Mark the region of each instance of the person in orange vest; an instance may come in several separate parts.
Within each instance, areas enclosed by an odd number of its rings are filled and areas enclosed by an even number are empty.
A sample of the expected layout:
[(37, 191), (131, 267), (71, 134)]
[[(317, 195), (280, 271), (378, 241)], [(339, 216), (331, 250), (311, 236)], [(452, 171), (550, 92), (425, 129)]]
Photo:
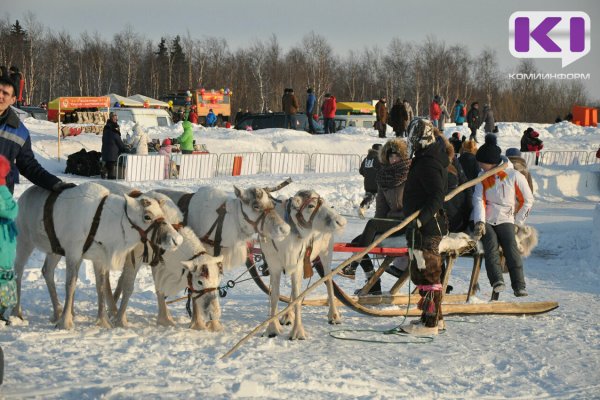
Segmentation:
[(507, 168), (484, 180), (475, 186), (473, 197), (473, 203), (474, 239), (481, 240), (485, 254), (485, 266), (488, 278), (493, 289), (492, 300), (497, 300), (499, 293), (505, 290), (504, 278), (502, 272), (499, 248), (502, 248), (509, 272), (512, 288), (515, 296), (519, 297), (528, 296), (523, 269), (523, 262), (515, 239), (516, 234), (527, 218), (533, 205), (534, 198), (525, 176), (516, 170), (508, 159), (502, 159), (500, 147), (496, 145), (497, 139), (492, 133), (485, 136), (485, 144), (480, 147), (476, 154), (476, 158), (481, 168), (480, 175), (494, 168), (503, 162), (508, 163)]

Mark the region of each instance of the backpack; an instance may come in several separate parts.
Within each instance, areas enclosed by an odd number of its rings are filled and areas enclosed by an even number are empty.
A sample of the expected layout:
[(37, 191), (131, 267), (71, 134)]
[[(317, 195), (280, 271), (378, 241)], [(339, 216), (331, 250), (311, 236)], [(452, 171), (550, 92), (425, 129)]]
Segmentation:
[(91, 176), (100, 175), (101, 167), (100, 161), (101, 153), (96, 151), (87, 152), (85, 149), (81, 149), (79, 152), (69, 155), (67, 159), (67, 164), (65, 173), (69, 173), (82, 176)]

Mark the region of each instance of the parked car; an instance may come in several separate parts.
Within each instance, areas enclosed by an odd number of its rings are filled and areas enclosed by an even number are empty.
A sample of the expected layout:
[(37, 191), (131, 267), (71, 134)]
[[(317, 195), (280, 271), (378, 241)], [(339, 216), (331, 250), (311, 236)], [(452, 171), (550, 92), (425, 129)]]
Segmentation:
[[(273, 128), (285, 128), (285, 113), (281, 112), (274, 113), (254, 113), (248, 114), (242, 117), (235, 126), (235, 129), (242, 130), (247, 130), (248, 126), (255, 130)], [(296, 130), (301, 130), (308, 131), (308, 120), (306, 114), (296, 114), (297, 126)]]
[(25, 106), (21, 106), (21, 110), (31, 114), (29, 115), (35, 119), (42, 120), (48, 120), (47, 111), (47, 110), (40, 107)]
[(21, 121), (24, 121), (25, 119), (30, 117), (31, 115), (25, 111), (13, 106), (10, 106), (17, 115)]

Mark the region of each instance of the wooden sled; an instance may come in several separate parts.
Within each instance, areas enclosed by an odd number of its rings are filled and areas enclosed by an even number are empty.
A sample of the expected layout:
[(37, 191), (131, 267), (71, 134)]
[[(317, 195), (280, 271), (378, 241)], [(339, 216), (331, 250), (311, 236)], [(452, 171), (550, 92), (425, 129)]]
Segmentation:
[[(401, 276), (397, 278), (389, 290), (383, 287), (384, 295), (368, 295), (369, 290), (384, 273), (395, 257), (408, 257), (408, 249), (404, 247), (375, 247), (368, 253), (384, 259), (373, 275), (360, 290), (357, 295), (350, 295), (333, 279), (333, 286), (338, 305), (344, 305), (364, 315), (383, 317), (412, 316), (420, 316), (422, 311), (415, 307), (420, 298), (419, 294), (414, 291), (409, 295), (399, 293), (400, 289), (406, 284), (409, 278), (408, 268)], [(475, 294), (481, 266), (482, 254), (470, 252), (463, 255), (474, 259), (468, 291), (464, 294), (445, 294), (453, 267), (460, 251), (453, 254), (442, 254), (445, 260), (446, 270), (443, 279), (443, 305), (442, 309), (444, 315), (479, 315), (493, 314), (504, 315), (531, 315), (545, 313), (558, 308), (558, 303), (553, 301), (523, 302), (514, 302), (496, 301), (485, 303), (469, 303), (470, 298)], [(253, 246), (249, 246), (249, 256), (246, 264), (249, 272), (255, 282), (264, 293), (270, 294), (269, 284), (263, 281), (263, 277), (266, 273), (264, 262), (260, 248)], [(366, 248), (357, 247), (347, 243), (335, 243), (334, 252), (360, 252)], [(305, 298), (301, 304), (312, 306), (327, 306), (327, 298)], [(318, 259), (312, 264), (320, 276), (324, 276), (323, 268)], [(279, 300), (286, 303), (291, 301), (289, 297), (280, 295)], [(408, 310), (404, 307), (381, 307), (392, 305), (410, 305)]]

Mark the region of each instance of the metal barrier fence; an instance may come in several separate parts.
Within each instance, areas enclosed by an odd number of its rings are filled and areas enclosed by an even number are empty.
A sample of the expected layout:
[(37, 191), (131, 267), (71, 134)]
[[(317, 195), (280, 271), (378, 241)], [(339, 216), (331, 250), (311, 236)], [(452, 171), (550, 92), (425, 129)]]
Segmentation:
[(217, 175), (225, 176), (252, 175), (260, 173), (262, 153), (254, 152), (247, 152), (241, 153), (223, 153), (219, 155), (218, 160)]
[(526, 162), (527, 167), (530, 167), (535, 165), (536, 153), (534, 152), (523, 152), (522, 151), (521, 156)]
[[(172, 154), (171, 159), (174, 163), (177, 170), (177, 174), (170, 174), (170, 176), (177, 176), (177, 178), (182, 180), (191, 179), (206, 179), (215, 177), (217, 173), (217, 167), (219, 159), (218, 155), (213, 153), (193, 154), (181, 154)], [(171, 168), (173, 168), (173, 164), (171, 164)]]
[(304, 174), (310, 166), (310, 155), (306, 153), (284, 153), (268, 152), (262, 154), (261, 173), (280, 174)]
[(339, 173), (357, 171), (360, 166), (360, 156), (355, 154), (330, 154), (316, 153), (311, 155), (310, 160), (310, 171), (316, 173)]
[[(219, 155), (214, 153), (186, 154), (175, 153), (169, 156), (163, 155), (139, 155), (123, 154), (119, 156), (117, 163), (117, 179), (129, 181), (142, 181), (170, 179), (208, 179), (218, 176), (229, 176), (262, 174), (301, 174), (309, 172), (316, 173), (346, 173), (358, 171), (362, 157), (355, 154), (330, 154), (284, 153), (268, 152), (264, 153), (252, 152), (244, 153), (224, 153)], [(547, 151), (540, 152), (539, 165), (550, 166), (569, 166), (593, 164), (600, 164), (600, 159), (596, 157), (596, 151)], [(535, 152), (523, 152), (522, 156), (530, 167), (535, 165)]]
[(118, 157), (117, 164), (117, 179), (122, 179), (128, 181), (137, 181), (160, 180), (165, 179), (165, 173), (168, 172), (168, 158), (164, 155), (139, 155), (123, 154)]
[(539, 164), (547, 166), (561, 166), (584, 165), (588, 164), (589, 153), (586, 151), (548, 151), (541, 153)]

